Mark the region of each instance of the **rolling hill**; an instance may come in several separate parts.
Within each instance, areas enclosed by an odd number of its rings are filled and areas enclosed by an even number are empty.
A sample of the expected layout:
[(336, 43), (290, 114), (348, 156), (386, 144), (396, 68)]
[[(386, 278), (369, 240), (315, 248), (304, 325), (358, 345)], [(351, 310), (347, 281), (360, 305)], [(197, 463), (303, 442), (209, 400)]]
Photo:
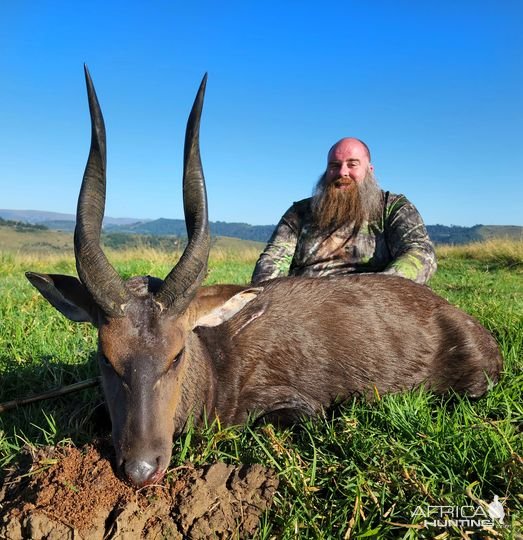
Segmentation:
[[(463, 244), (498, 238), (507, 238), (515, 240), (523, 240), (523, 226), (477, 225), (469, 227), (438, 225), (428, 225), (427, 229), (433, 242), (437, 244)], [(115, 218), (107, 217), (104, 221), (104, 231), (106, 235), (117, 234), (128, 234), (146, 237), (160, 237), (167, 236), (183, 238), (187, 236), (184, 220), (162, 218), (154, 220), (139, 220), (132, 218)], [(71, 214), (62, 214), (51, 212), (43, 212), (32, 210), (0, 210), (0, 220), (16, 220), (22, 226), (20, 222), (34, 224), (55, 231), (64, 231), (73, 232), (75, 224), (75, 216)], [(220, 221), (210, 222), (211, 235), (217, 237), (228, 237), (257, 242), (267, 242), (275, 225), (251, 225), (244, 223), (231, 223)], [(155, 240), (149, 240), (145, 243), (155, 244)]]

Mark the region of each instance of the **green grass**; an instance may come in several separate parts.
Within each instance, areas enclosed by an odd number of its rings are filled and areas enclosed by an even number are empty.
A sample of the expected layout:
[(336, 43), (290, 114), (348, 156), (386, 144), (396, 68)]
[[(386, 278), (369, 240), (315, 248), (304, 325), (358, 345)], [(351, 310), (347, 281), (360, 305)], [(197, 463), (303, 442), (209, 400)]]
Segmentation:
[[(488, 255), (476, 247), (476, 255), (470, 251), (441, 251), (439, 269), (431, 284), (435, 291), (480, 320), (495, 335), (505, 360), (504, 377), (483, 399), (475, 400), (453, 395), (437, 396), (423, 390), (384, 396), (372, 403), (357, 399), (321, 418), (307, 421), (292, 429), (278, 429), (272, 426), (221, 429), (217, 423), (201, 428), (194, 428), (175, 441), (172, 468), (189, 460), (198, 465), (222, 459), (230, 463), (262, 462), (279, 472), (281, 483), (272, 509), (263, 519), (258, 538), (465, 538), (467, 527), (422, 528), (423, 516), (414, 512), (429, 505), (466, 506), (490, 502), (497, 494), (506, 508), (505, 525), (490, 536), (515, 539), (523, 528), (523, 270), (518, 253)], [(71, 323), (48, 305), (23, 277), (24, 270), (75, 273), (71, 257), (0, 253), (0, 401), (88, 378), (97, 374), (93, 361), (96, 344), (95, 330), (86, 325)], [(68, 439), (79, 445), (92, 439), (99, 431), (92, 407), (103, 399), (99, 390), (91, 390), (4, 413), (0, 418), (0, 464), (4, 467), (14, 460), (24, 444), (38, 445), (53, 444)], [(231, 282), (244, 283), (249, 280), (256, 257), (255, 250), (240, 254), (233, 247), (213, 253), (207, 283)], [(111, 254), (115, 265), (124, 276), (139, 274), (166, 275), (173, 261), (170, 256), (156, 252)]]

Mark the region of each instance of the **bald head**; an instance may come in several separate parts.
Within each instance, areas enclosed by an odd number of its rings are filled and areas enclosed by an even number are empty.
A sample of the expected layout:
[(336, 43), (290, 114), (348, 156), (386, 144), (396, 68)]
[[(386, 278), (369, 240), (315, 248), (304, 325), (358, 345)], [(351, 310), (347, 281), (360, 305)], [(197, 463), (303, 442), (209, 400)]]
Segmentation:
[(361, 140), (356, 138), (348, 137), (349, 138), (344, 138), (335, 143), (330, 149), (328, 155), (328, 159), (330, 159), (331, 155), (336, 152), (359, 151), (363, 151), (366, 155), (370, 164), (371, 159), (370, 148)]

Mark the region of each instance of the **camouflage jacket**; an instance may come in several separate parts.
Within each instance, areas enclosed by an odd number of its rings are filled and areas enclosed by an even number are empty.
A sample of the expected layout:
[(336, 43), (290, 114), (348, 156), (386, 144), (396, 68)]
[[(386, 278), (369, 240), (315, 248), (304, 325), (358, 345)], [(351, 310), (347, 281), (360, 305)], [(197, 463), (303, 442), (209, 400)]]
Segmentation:
[(354, 226), (350, 223), (330, 232), (319, 231), (311, 222), (311, 197), (294, 203), (281, 219), (256, 265), (252, 278), (254, 284), (286, 275), (297, 276), (322, 276), (334, 274), (367, 273), (382, 273), (401, 276), (424, 284), (436, 270), (436, 256), (423, 221), (416, 208), (402, 195), (383, 192), (383, 210), (380, 220), (369, 223), (365, 221), (355, 235)]

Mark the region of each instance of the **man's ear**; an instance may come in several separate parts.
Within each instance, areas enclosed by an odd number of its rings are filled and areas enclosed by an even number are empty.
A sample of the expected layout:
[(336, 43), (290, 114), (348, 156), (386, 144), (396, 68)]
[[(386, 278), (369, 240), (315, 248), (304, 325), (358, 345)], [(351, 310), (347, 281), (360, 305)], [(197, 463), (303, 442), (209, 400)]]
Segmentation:
[(195, 326), (207, 326), (205, 327), (217, 326), (230, 319), (250, 302), (255, 299), (258, 294), (263, 290), (261, 287), (254, 287), (242, 291), (236, 294), (224, 302), (218, 305), (213, 309), (197, 319)]
[(97, 326), (97, 319), (98, 309), (92, 297), (85, 286), (76, 278), (70, 276), (51, 274), (42, 274), (30, 272), (26, 272), (25, 275), (32, 285), (37, 288), (47, 301), (54, 307), (69, 319), (75, 322), (90, 322)]

